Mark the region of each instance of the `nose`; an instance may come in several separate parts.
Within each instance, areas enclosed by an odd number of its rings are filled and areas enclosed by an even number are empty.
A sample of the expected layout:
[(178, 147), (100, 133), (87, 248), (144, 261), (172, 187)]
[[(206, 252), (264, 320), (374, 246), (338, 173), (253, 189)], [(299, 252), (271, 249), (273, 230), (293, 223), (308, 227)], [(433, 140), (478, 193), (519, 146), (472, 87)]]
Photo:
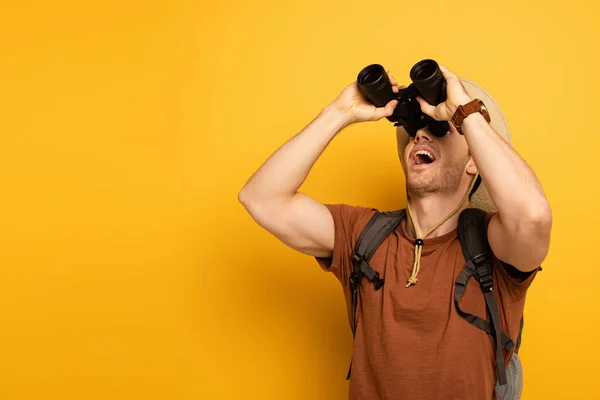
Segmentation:
[(417, 143), (422, 140), (429, 141), (431, 141), (430, 135), (426, 128), (425, 128), (418, 130), (415, 136), (415, 142)]

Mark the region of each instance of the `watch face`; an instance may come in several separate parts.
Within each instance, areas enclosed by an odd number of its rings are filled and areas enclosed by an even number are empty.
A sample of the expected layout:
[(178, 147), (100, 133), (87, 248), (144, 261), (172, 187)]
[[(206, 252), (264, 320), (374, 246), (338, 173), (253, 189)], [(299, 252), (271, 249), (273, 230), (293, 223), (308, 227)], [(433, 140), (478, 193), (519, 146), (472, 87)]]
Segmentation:
[(489, 124), (490, 120), (490, 116), (486, 106), (485, 105), (480, 99), (479, 102), (481, 110), (482, 115), (483, 115)]

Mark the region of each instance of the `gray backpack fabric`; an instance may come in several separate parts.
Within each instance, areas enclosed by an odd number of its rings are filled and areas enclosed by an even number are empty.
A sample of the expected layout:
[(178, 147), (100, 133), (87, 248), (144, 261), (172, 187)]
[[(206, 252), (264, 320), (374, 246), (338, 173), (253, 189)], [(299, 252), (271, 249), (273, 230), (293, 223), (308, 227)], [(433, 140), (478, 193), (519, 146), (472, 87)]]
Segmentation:
[[(496, 393), (499, 400), (517, 400), (521, 397), (523, 382), (522, 365), (518, 354), (523, 326), (523, 318), (521, 318), (521, 326), (515, 349), (508, 367), (504, 369), (504, 356), (503, 347), (507, 352), (516, 345), (500, 328), (500, 317), (496, 300), (493, 293), (492, 268), (489, 245), (485, 225), (486, 211), (470, 207), (460, 213), (458, 225), (458, 234), (466, 264), (455, 283), (454, 303), (457, 311), (467, 322), (484, 331), (493, 338), (496, 348), (496, 362), (497, 378)], [(353, 272), (350, 277), (350, 284), (352, 303), (352, 321), (351, 326), (354, 337), (356, 333), (356, 312), (360, 284), (364, 276), (373, 283), (376, 291), (384, 285), (384, 281), (377, 272), (370, 267), (369, 262), (372, 256), (383, 241), (397, 226), (407, 212), (403, 209), (398, 211), (376, 212), (361, 232), (352, 254)], [(469, 278), (473, 278), (480, 284), (486, 303), (490, 321), (465, 312), (460, 307), (460, 300), (466, 288)], [(352, 363), (346, 377), (350, 379)]]
[(495, 390), (498, 400), (518, 400), (521, 398), (523, 386), (523, 374), (522, 365), (519, 357), (515, 349), (515, 352), (512, 356), (509, 364), (506, 370), (506, 376), (507, 382), (504, 386), (497, 382)]

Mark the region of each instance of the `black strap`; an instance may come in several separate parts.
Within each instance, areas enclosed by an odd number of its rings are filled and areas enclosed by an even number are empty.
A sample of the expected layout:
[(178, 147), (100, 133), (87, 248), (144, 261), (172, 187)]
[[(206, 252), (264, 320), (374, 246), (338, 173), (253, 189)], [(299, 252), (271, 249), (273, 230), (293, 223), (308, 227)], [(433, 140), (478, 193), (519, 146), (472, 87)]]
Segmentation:
[(384, 285), (384, 280), (380, 277), (378, 272), (371, 268), (369, 264), (370, 259), (377, 249), (385, 239), (397, 226), (405, 214), (405, 209), (393, 212), (378, 212), (374, 214), (360, 234), (352, 254), (352, 259), (354, 270), (350, 278), (350, 286), (353, 296), (352, 306), (353, 312), (352, 329), (354, 337), (356, 330), (356, 309), (358, 292), (360, 283), (365, 275), (375, 286), (375, 290), (379, 290)]
[(520, 329), (516, 344), (515, 352), (518, 353), (519, 349), (520, 349), (522, 333), (524, 325), (524, 315), (522, 315), (522, 317), (520, 321)]
[[(464, 256), (467, 261), (456, 282), (454, 297), (455, 305), (458, 313), (468, 322), (484, 331), (493, 337), (496, 345), (496, 368), (500, 385), (506, 384), (506, 376), (502, 346), (509, 350), (515, 345), (510, 337), (501, 331), (500, 316), (497, 303), (493, 291), (492, 269), (489, 244), (487, 240), (487, 232), (485, 228), (485, 220), (486, 212), (479, 209), (469, 208), (460, 213), (458, 225), (459, 238)], [(481, 318), (465, 312), (460, 308), (459, 303), (471, 276), (475, 278), (479, 283), (485, 298), (486, 306), (491, 318), (491, 323)]]
[[(475, 268), (473, 262), (469, 260), (465, 269), (463, 269), (456, 282), (454, 297), (455, 306), (459, 315), (473, 325), (484, 331), (488, 334), (493, 336), (495, 335), (495, 331), (490, 322), (474, 315), (463, 311), (460, 307), (459, 302), (466, 288), (468, 279), (475, 275)], [(501, 341), (503, 346), (505, 346), (508, 351), (514, 346), (512, 339), (502, 332), (500, 332)], [(488, 300), (486, 298), (486, 304), (489, 308)], [(495, 304), (495, 298), (492, 302)]]
[[(405, 209), (389, 212), (377, 212), (373, 215), (360, 234), (352, 254), (353, 271), (350, 277), (350, 284), (352, 304), (352, 316), (351, 327), (354, 338), (356, 334), (357, 318), (356, 312), (359, 299), (359, 289), (360, 283), (365, 276), (373, 283), (375, 290), (379, 290), (384, 284), (384, 280), (380, 277), (379, 272), (375, 271), (369, 264), (371, 258), (377, 249), (385, 239), (398, 225), (401, 220), (405, 215)], [(346, 379), (350, 379), (352, 363), (351, 363)]]

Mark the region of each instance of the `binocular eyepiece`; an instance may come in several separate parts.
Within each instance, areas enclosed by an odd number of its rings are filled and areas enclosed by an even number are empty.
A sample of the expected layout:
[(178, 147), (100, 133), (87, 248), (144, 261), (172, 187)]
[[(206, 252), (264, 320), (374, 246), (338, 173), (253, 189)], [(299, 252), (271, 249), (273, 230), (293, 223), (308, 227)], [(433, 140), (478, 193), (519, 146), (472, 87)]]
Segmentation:
[(433, 135), (439, 137), (444, 136), (450, 129), (448, 121), (437, 121), (422, 112), (416, 97), (421, 96), (430, 104), (435, 106), (446, 100), (446, 82), (436, 60), (426, 59), (415, 64), (410, 71), (411, 84), (397, 93), (393, 92), (391, 82), (383, 66), (376, 64), (371, 64), (359, 72), (357, 79), (358, 87), (371, 103), (378, 107), (383, 107), (390, 101), (396, 99), (398, 103), (392, 115), (386, 118), (391, 122), (395, 122), (394, 126), (402, 125), (410, 136), (414, 137), (417, 131), (427, 126)]

